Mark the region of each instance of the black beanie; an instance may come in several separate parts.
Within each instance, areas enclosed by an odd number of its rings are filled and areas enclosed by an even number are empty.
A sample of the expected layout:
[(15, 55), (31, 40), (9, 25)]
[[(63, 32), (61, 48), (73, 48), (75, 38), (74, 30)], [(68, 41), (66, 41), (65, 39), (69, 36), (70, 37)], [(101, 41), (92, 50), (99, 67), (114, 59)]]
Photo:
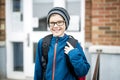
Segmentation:
[(48, 13), (47, 18), (47, 23), (49, 23), (49, 19), (51, 15), (56, 13), (57, 14), (61, 15), (64, 19), (66, 24), (66, 29), (67, 29), (69, 25), (70, 17), (66, 9), (65, 9), (61, 7), (56, 7), (52, 8)]

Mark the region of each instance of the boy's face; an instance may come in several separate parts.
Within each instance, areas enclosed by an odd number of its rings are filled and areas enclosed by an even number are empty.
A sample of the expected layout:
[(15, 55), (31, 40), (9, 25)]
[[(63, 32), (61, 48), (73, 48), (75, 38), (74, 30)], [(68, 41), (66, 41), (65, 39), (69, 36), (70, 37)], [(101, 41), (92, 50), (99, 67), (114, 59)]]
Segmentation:
[(63, 36), (66, 29), (65, 21), (64, 21), (63, 17), (58, 14), (53, 14), (50, 16), (49, 23), (48, 22), (50, 29), (51, 33), (52, 31), (53, 36), (62, 37)]

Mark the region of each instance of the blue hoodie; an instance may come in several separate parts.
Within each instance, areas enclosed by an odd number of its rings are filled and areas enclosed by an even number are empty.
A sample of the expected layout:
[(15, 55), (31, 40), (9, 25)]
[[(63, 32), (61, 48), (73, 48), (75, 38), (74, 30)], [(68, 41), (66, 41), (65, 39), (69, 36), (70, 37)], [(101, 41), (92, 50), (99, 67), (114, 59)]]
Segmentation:
[[(49, 48), (48, 56), (48, 60), (46, 72), (45, 77), (46, 80), (52, 80), (52, 68), (54, 53), (54, 48), (56, 41), (57, 38), (58, 38), (56, 53), (56, 60), (55, 73), (54, 80), (75, 80), (75, 78), (70, 72), (67, 66), (66, 59), (64, 51), (64, 47), (66, 46), (66, 43), (69, 38), (69, 36), (65, 34), (63, 37), (59, 37), (59, 38), (57, 37), (52, 37), (51, 42)], [(68, 54), (70, 61), (74, 68), (74, 70), (77, 76), (82, 77), (80, 76), (85, 76), (88, 72), (90, 67), (89, 63), (88, 63), (83, 51), (83, 50), (80, 44), (78, 42), (76, 46), (77, 46), (77, 47), (70, 51), (69, 52)], [(41, 51), (42, 41), (44, 39), (40, 39), (38, 43), (37, 49), (36, 52), (35, 70), (34, 73), (34, 80), (42, 80), (42, 72), (41, 61), (42, 51), (41, 53), (42, 49)]]

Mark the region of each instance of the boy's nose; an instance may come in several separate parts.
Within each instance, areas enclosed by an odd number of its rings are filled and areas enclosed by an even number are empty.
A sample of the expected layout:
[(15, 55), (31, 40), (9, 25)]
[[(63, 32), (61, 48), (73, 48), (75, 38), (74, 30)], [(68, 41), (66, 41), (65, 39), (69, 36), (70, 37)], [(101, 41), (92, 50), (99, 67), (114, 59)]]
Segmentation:
[(56, 24), (54, 24), (54, 27), (58, 27), (58, 25)]

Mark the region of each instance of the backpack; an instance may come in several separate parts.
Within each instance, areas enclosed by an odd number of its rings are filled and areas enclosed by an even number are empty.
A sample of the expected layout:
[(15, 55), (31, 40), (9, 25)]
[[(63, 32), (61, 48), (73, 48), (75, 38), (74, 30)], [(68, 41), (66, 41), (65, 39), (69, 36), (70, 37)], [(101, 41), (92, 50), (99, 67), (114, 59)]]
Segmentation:
[[(51, 34), (49, 35), (48, 35), (43, 38), (42, 47), (42, 74), (43, 72), (42, 76), (42, 80), (46, 80), (44, 78), (44, 76), (46, 72), (46, 67), (48, 60), (48, 54), (50, 42), (53, 35)], [(81, 77), (77, 77), (74, 71), (74, 69), (71, 63), (70, 62), (69, 58), (67, 54), (64, 55), (66, 55), (66, 59), (68, 68), (73, 76), (75, 76), (76, 80), (85, 80), (85, 76)], [(78, 41), (71, 36), (69, 36), (68, 42), (74, 47), (75, 47)]]

